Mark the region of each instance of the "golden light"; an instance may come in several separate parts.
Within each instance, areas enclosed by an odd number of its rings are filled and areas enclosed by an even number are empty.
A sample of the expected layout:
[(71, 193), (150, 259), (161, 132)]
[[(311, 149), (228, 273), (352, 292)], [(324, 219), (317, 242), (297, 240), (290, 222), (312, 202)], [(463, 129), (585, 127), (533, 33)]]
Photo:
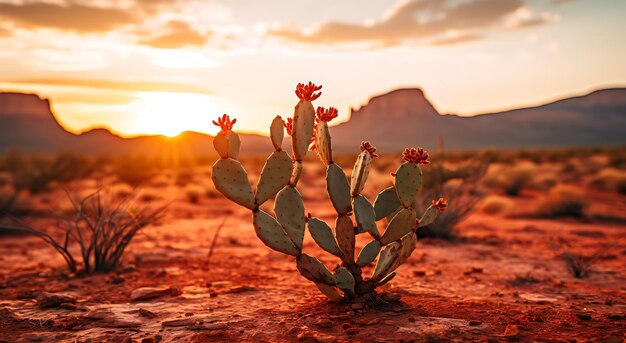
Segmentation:
[(208, 132), (212, 130), (211, 118), (216, 117), (216, 111), (211, 96), (200, 94), (181, 93), (169, 92), (141, 92), (136, 94), (138, 98), (131, 105), (133, 113), (136, 113), (137, 120), (136, 124), (137, 130), (150, 134), (160, 134), (170, 137), (174, 137), (185, 131)]

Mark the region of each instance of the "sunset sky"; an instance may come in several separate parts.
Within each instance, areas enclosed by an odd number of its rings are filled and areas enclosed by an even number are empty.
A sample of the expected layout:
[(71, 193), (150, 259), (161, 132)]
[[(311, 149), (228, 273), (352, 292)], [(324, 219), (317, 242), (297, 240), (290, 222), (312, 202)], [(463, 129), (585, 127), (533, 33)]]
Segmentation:
[(85, 1), (56, 0), (0, 0), (0, 90), (34, 92), (51, 99), (58, 119), (68, 129), (77, 133), (95, 127), (106, 127), (125, 136), (149, 133), (174, 135), (184, 130), (214, 133), (218, 130), (209, 123), (218, 115), (226, 112), (238, 118), (237, 129), (264, 133), (274, 115), (291, 116), (297, 99), (293, 91), (298, 82), (312, 81), (324, 86), (318, 105), (339, 107), (341, 120), (347, 120), (351, 107), (360, 107), (369, 97), (400, 87), (421, 87), (440, 112), (467, 115), (540, 103), (605, 87), (626, 86), (626, 0), (409, 0), (387, 1), (342, 0), (294, 1), (101, 0)]

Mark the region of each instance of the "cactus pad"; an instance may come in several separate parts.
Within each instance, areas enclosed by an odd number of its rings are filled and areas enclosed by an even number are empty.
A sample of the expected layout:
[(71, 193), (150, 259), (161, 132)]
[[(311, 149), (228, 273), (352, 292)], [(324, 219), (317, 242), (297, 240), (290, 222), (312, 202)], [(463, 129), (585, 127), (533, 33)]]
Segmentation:
[(234, 202), (249, 209), (254, 209), (256, 205), (249, 180), (248, 179), (247, 174), (242, 166), (238, 161), (231, 158), (217, 160), (212, 168), (212, 179), (218, 191)]
[(376, 285), (378, 287), (384, 285), (393, 279), (397, 274), (395, 271), (390, 273), (379, 281)]
[(316, 283), (317, 288), (333, 302), (335, 303), (339, 303), (343, 298), (337, 291), (335, 287), (320, 283)]
[(291, 176), (293, 165), (290, 156), (284, 151), (274, 151), (267, 160), (263, 168), (257, 185), (257, 189), (255, 199), (257, 205), (261, 205), (270, 198), (274, 196), (284, 186), (288, 183)]
[(381, 237), (380, 240), (383, 245), (386, 245), (390, 243), (398, 240), (408, 233), (412, 231), (415, 226), (416, 212), (411, 208), (404, 208), (395, 215), (389, 223), (385, 231)]
[(336, 221), (335, 228), (335, 234), (338, 245), (342, 253), (342, 259), (346, 264), (350, 264), (354, 263), (355, 245), (355, 232), (352, 221), (349, 216), (339, 216)]
[(238, 134), (231, 130), (229, 130), (226, 134), (226, 136), (228, 140), (228, 153), (230, 158), (237, 159), (239, 155), (240, 147), (240, 139), (238, 135)]
[(332, 157), (331, 138), (327, 123), (323, 121), (318, 121), (315, 136), (315, 143), (317, 155), (324, 164), (324, 165), (328, 165), (332, 162), (333, 158)]
[(288, 236), (298, 249), (302, 249), (305, 227), (305, 220), (304, 205), (300, 194), (295, 187), (286, 186), (277, 194), (274, 206), (274, 213), (275, 211), (277, 221), (281, 224)]
[(302, 162), (296, 161), (297, 162), (293, 163), (293, 167), (292, 174), (289, 181), (289, 184), (295, 187), (297, 184), (299, 180), (302, 173), (303, 167)]
[(337, 287), (343, 291), (352, 295), (356, 296), (355, 290), (354, 290), (356, 282), (353, 276), (346, 268), (342, 267), (338, 267), (335, 271), (335, 283)]
[(439, 210), (434, 206), (429, 206), (426, 210), (419, 222), (418, 228), (427, 226), (431, 224), (436, 220)]
[(324, 250), (340, 258), (342, 255), (341, 251), (338, 246), (332, 231), (330, 227), (323, 221), (319, 219), (315, 218), (311, 218), (308, 222), (309, 231), (311, 235), (317, 244)]
[(272, 122), (270, 126), (270, 137), (275, 150), (280, 152), (282, 149), (282, 144), (284, 136), (284, 121), (280, 116), (276, 116)]
[(393, 213), (401, 207), (399, 200), (394, 187), (389, 187), (379, 193), (376, 199), (374, 204), (374, 208), (376, 216), (376, 221), (380, 220), (388, 216)]
[(418, 165), (408, 162), (406, 162), (400, 166), (395, 173), (395, 182), (394, 184), (398, 198), (405, 207), (410, 207), (421, 185), (422, 179), (422, 170)]
[(376, 257), (380, 251), (381, 247), (381, 243), (377, 240), (374, 240), (369, 243), (365, 245), (359, 254), (356, 262), (359, 267), (363, 267), (368, 265), (373, 262)]
[(376, 217), (374, 209), (370, 202), (362, 195), (357, 195), (353, 200), (353, 204), (355, 216), (358, 228), (360, 233), (365, 232), (369, 232), (372, 236), (376, 238), (380, 237), (375, 218)]
[(354, 166), (351, 177), (351, 194), (353, 198), (360, 194), (363, 189), (369, 173), (372, 159), (369, 152), (365, 150), (358, 155), (357, 160)]
[(311, 102), (306, 100), (300, 100), (296, 106), (294, 112), (292, 132), (292, 143), (293, 153), (296, 161), (302, 161), (309, 149), (310, 142), (312, 137), (315, 120), (315, 110)]
[(263, 211), (259, 210), (253, 213), (253, 222), (255, 229), (257, 235), (265, 245), (275, 250), (289, 255), (296, 256), (300, 255), (300, 250), (293, 243), (285, 232), (280, 224), (270, 215)]
[(229, 144), (228, 139), (225, 134), (219, 134), (215, 136), (213, 141), (213, 145), (220, 157), (224, 159), (229, 157)]
[(397, 251), (401, 245), (397, 242), (393, 242), (385, 247), (380, 253), (375, 268), (374, 272), (371, 278), (373, 282), (378, 282), (386, 276), (391, 270), (391, 268), (398, 256)]
[(338, 214), (345, 215), (351, 212), (352, 210), (351, 204), (350, 189), (346, 176), (342, 169), (337, 164), (333, 163), (328, 166), (326, 179), (327, 183), (327, 190), (333, 205)]
[(335, 285), (334, 278), (332, 274), (324, 265), (324, 264), (314, 257), (304, 253), (296, 257), (296, 264), (297, 268), (301, 275), (307, 279), (316, 283), (327, 284), (325, 285), (333, 286)]

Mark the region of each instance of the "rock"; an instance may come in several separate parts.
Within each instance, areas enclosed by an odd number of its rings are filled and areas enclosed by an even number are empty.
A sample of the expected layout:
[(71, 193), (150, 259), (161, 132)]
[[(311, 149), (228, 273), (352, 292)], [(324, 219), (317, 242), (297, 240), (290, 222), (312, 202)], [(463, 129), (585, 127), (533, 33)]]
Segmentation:
[(389, 302), (397, 302), (401, 299), (401, 295), (397, 293), (385, 293), (381, 295), (382, 300)]
[(155, 343), (155, 339), (153, 338), (143, 338), (141, 341), (141, 343)]
[(169, 327), (175, 327), (188, 326), (192, 325), (196, 323), (196, 319), (192, 318), (179, 318), (181, 319), (177, 319), (167, 320), (162, 322), (162, 326)]
[(314, 324), (318, 327), (323, 328), (330, 328), (334, 326), (334, 324), (331, 320), (327, 319), (320, 319)]
[(138, 313), (142, 316), (146, 318), (152, 319), (157, 317), (157, 314), (151, 311), (141, 308), (138, 311)]
[(515, 337), (519, 335), (519, 326), (514, 324), (509, 324), (505, 329), (504, 334), (502, 334), (506, 337)]
[(314, 337), (317, 343), (333, 343), (337, 342), (337, 339), (334, 337), (329, 335), (323, 334), (316, 334)]
[(78, 300), (73, 296), (65, 294), (58, 294), (45, 292), (41, 292), (37, 297), (37, 303), (39, 307), (44, 308), (49, 308), (58, 307), (62, 304), (66, 303), (67, 304), (74, 303)]
[(130, 300), (133, 301), (146, 300), (160, 297), (165, 295), (172, 294), (172, 289), (169, 287), (163, 286), (161, 287), (146, 287), (138, 288), (132, 291), (130, 295)]
[(228, 326), (224, 323), (214, 323), (212, 324), (203, 324), (193, 325), (189, 326), (189, 330), (199, 331), (206, 330), (222, 330), (227, 328)]

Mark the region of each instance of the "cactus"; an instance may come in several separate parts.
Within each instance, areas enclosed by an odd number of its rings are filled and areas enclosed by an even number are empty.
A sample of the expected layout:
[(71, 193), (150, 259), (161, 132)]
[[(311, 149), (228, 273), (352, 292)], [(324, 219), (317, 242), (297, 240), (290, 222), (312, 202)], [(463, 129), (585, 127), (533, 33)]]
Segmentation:
[[(285, 122), (278, 115), (270, 124), (270, 138), (275, 151), (267, 158), (254, 193), (243, 166), (238, 160), (240, 140), (232, 128), (235, 121), (224, 115), (213, 123), (221, 128), (214, 141), (214, 146), (220, 157), (213, 167), (212, 179), (219, 191), (234, 202), (251, 210), (256, 234), (265, 245), (277, 251), (295, 257), (297, 269), (303, 277), (313, 282), (321, 292), (334, 302), (362, 299), (375, 299), (375, 288), (395, 278), (397, 268), (409, 258), (417, 243), (416, 230), (433, 222), (439, 211), (444, 211), (447, 205), (443, 199), (433, 200), (431, 206), (419, 217), (412, 205), (422, 182), (421, 164), (428, 164), (428, 153), (420, 148), (406, 149), (403, 154), (404, 163), (395, 171), (393, 185), (379, 193), (373, 204), (361, 193), (367, 180), (373, 160), (377, 157), (375, 148), (369, 142), (362, 142), (349, 182), (341, 167), (334, 162), (328, 123), (338, 115), (337, 109), (319, 107), (315, 111), (312, 102), (319, 97), (321, 87), (310, 83), (297, 85), (296, 91), (299, 101), (295, 108), (294, 115)], [(325, 222), (306, 213), (302, 199), (297, 187), (304, 168), (303, 160), (308, 150), (314, 150), (326, 168), (327, 192), (337, 215), (333, 229)], [(302, 252), (304, 233), (307, 227), (313, 239), (321, 249), (341, 259), (342, 264), (331, 272), (320, 260)], [(355, 260), (356, 236), (367, 232), (373, 239), (362, 248)], [(275, 196), (274, 207), (275, 217), (259, 209), (263, 203)], [(281, 149), (285, 129), (291, 137), (292, 156)], [(377, 260), (372, 276), (364, 276), (362, 268)], [(386, 218), (388, 223), (381, 235), (377, 222)]]

